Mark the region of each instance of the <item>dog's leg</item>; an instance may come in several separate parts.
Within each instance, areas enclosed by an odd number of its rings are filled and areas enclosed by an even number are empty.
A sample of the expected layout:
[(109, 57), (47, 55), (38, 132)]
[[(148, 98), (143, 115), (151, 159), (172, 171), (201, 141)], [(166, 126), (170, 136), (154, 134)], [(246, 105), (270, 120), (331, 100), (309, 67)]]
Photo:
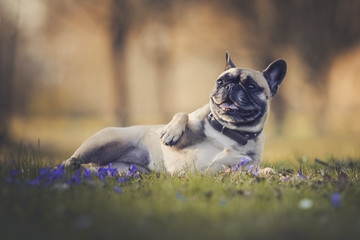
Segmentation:
[(188, 114), (181, 112), (182, 113), (177, 113), (173, 118), (170, 123), (166, 125), (164, 129), (162, 131), (160, 137), (161, 142), (167, 146), (171, 146), (175, 145), (183, 134), (185, 130), (186, 126), (188, 122)]
[[(142, 144), (143, 135), (152, 135), (147, 133), (150, 128), (137, 126), (139, 127), (123, 128), (105, 128), (84, 141), (71, 157), (63, 162), (65, 167), (78, 168), (83, 164), (87, 164), (91, 163), (98, 166), (105, 166), (111, 163), (118, 164), (120, 169), (125, 165), (136, 165), (138, 169), (146, 170), (150, 160), (150, 154), (148, 148), (145, 144)], [(160, 136), (156, 133), (152, 138), (157, 140)], [(156, 143), (153, 147), (156, 147)], [(155, 128), (154, 132), (156, 132)]]

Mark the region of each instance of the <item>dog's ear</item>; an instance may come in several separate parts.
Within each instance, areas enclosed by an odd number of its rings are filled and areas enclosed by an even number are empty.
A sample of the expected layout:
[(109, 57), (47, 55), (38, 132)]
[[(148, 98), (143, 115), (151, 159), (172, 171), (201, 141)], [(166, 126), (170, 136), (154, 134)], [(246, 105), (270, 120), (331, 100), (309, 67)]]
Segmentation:
[(231, 68), (236, 68), (235, 64), (233, 63), (229, 55), (228, 51), (226, 51), (226, 60), (225, 71)]
[(286, 74), (287, 69), (287, 65), (285, 61), (281, 59), (277, 60), (272, 63), (263, 71), (263, 75), (264, 75), (270, 87), (270, 90), (273, 97), (276, 93), (277, 93), (279, 85), (280, 85), (284, 78)]

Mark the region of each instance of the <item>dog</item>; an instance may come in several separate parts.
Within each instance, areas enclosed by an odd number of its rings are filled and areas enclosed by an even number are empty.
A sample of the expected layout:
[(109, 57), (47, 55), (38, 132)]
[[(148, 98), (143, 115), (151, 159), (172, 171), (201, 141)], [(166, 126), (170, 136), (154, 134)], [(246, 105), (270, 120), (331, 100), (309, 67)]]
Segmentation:
[(242, 68), (237, 68), (226, 51), (226, 58), (225, 71), (220, 74), (210, 95), (210, 102), (204, 106), (189, 114), (183, 113), (177, 113), (167, 125), (135, 126), (123, 128), (109, 127), (98, 132), (86, 140), (81, 145), (70, 158), (64, 161), (65, 166), (78, 166), (89, 163), (91, 167), (111, 165), (121, 171), (127, 171), (132, 164), (141, 172), (158, 171), (165, 171), (171, 174), (180, 173), (185, 171), (218, 172), (237, 163), (242, 159), (246, 158), (246, 164), (259, 167), (262, 160), (265, 137), (263, 128), (268, 118), (271, 98), (275, 95), (286, 74), (287, 68), (286, 62), (282, 59), (272, 62), (263, 72)]

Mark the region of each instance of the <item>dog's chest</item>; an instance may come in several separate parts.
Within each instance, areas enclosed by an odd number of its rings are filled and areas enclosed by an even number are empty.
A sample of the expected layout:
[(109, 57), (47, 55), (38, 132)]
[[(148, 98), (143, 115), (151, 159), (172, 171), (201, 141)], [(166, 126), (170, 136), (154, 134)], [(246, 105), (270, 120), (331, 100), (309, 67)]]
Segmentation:
[(217, 171), (223, 169), (224, 166), (229, 166), (234, 165), (240, 161), (242, 157), (246, 156), (252, 147), (250, 142), (249, 146), (241, 146), (236, 142), (230, 138), (222, 134), (218, 131), (211, 127), (211, 125), (206, 121), (204, 128), (204, 133), (206, 137), (203, 142), (184, 148), (180, 150), (169, 147), (164, 147), (163, 151), (164, 155), (165, 166), (168, 171), (172, 173), (187, 168), (193, 170), (194, 168), (203, 172), (208, 171)]

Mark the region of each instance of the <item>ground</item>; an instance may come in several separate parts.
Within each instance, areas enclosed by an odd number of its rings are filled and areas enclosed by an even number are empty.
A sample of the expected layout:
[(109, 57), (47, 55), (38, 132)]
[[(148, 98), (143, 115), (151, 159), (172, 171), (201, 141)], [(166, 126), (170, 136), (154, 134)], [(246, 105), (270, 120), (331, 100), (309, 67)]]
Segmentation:
[(299, 158), (297, 162), (290, 162), (285, 159), (276, 163), (266, 163), (264, 167), (272, 167), (276, 173), (266, 178), (258, 177), (255, 169), (250, 169), (245, 165), (240, 169), (233, 168), (218, 174), (189, 173), (179, 176), (170, 176), (165, 173), (140, 174), (134, 167), (125, 174), (120, 174), (110, 167), (100, 169), (96, 172), (66, 170), (52, 162), (46, 162), (37, 151), (23, 147), (18, 154), (2, 154), (0, 165), (0, 239), (108, 239), (112, 238), (129, 239), (291, 239), (359, 239), (360, 235), (360, 159), (348, 159), (342, 160), (329, 158), (320, 160)]

